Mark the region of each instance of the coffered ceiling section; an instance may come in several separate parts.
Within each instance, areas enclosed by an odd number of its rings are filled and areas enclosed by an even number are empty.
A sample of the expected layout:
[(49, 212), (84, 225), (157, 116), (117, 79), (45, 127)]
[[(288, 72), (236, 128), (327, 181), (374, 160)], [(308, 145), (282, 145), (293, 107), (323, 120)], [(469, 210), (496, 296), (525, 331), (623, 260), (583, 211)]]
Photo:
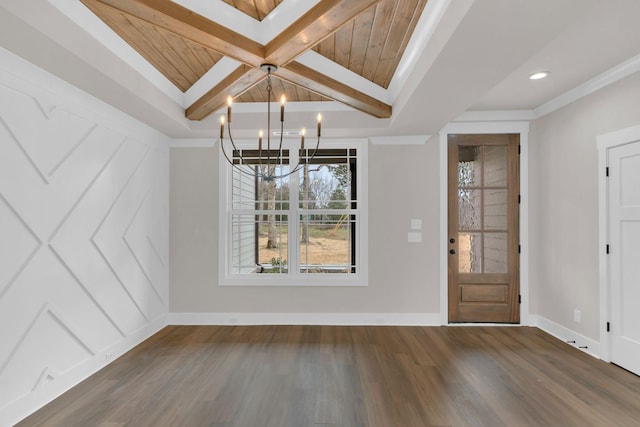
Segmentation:
[(224, 0), (224, 2), (243, 12), (256, 20), (261, 21), (273, 11), (283, 0)]
[(384, 88), (388, 87), (413, 32), (426, 4), (427, 0), (382, 0), (374, 7), (366, 10), (315, 46), (313, 50), (344, 67)]
[[(219, 62), (226, 57), (237, 62), (237, 67), (216, 81), (208, 91), (185, 110), (186, 118), (199, 121), (224, 106), (228, 96), (232, 96), (235, 102), (266, 102), (265, 73), (259, 68), (262, 63), (275, 64), (279, 69), (274, 73), (273, 86), (275, 95), (285, 94), (289, 102), (335, 100), (379, 118), (391, 117), (391, 106), (342, 82), (334, 73), (331, 77), (323, 73), (321, 69), (298, 62), (300, 56), (310, 51), (349, 73), (359, 76), (384, 89), (388, 88), (417, 23), (428, 0), (320, 0), (291, 22), (278, 34), (263, 44), (251, 37), (231, 29), (210, 17), (200, 15), (177, 2), (166, 0), (79, 0), (179, 89), (185, 93)], [(258, 24), (291, 5), (282, 0), (223, 0)]]

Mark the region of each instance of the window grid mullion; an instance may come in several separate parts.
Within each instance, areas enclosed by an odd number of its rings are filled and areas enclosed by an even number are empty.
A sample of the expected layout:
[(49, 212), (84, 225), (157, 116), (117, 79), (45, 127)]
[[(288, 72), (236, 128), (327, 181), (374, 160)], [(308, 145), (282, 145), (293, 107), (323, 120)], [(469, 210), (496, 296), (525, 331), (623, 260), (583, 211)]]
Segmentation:
[[(361, 211), (360, 200), (354, 200), (350, 197), (364, 194), (360, 187), (362, 182), (359, 178), (362, 170), (359, 164), (361, 159), (360, 148), (346, 148), (344, 154), (344, 161), (335, 159), (335, 154), (325, 159), (318, 157), (319, 163), (312, 163), (322, 168), (323, 160), (327, 160), (329, 165), (334, 164), (346, 164), (349, 169), (353, 168), (354, 172), (351, 176), (353, 187), (351, 191), (346, 191), (345, 207), (339, 204), (334, 204), (332, 209), (326, 206), (326, 196), (320, 197), (311, 197), (315, 200), (309, 200), (309, 206), (301, 206), (300, 192), (302, 188), (303, 173), (299, 171), (291, 175), (288, 180), (288, 201), (285, 201), (284, 196), (280, 193), (277, 209), (264, 209), (268, 207), (258, 200), (258, 195), (254, 196), (256, 201), (254, 209), (248, 204), (246, 194), (249, 190), (244, 187), (242, 176), (237, 182), (233, 178), (233, 171), (228, 168), (229, 183), (224, 192), (225, 197), (228, 201), (225, 208), (227, 229), (231, 232), (227, 253), (230, 262), (226, 263), (229, 271), (241, 268), (244, 272), (244, 267), (237, 266), (232, 262), (235, 247), (233, 241), (235, 237), (233, 231), (235, 217), (237, 221), (238, 216), (255, 216), (255, 223), (257, 227), (263, 215), (287, 215), (284, 225), (288, 227), (284, 235), (278, 235), (278, 240), (282, 237), (287, 238), (286, 251), (282, 253), (282, 259), (286, 256), (288, 260), (287, 279), (282, 275), (283, 280), (289, 280), (288, 284), (293, 284), (292, 280), (308, 280), (314, 282), (321, 280), (324, 275), (301, 273), (303, 264), (311, 262), (313, 267), (322, 259), (320, 265), (335, 266), (342, 266), (343, 260), (334, 259), (328, 260), (317, 258), (315, 250), (304, 251), (300, 242), (302, 230), (302, 215), (310, 215), (309, 221), (310, 233), (314, 233), (318, 230), (324, 230), (336, 219), (331, 217), (322, 217), (326, 215), (346, 217), (345, 223), (349, 223), (353, 230), (351, 234), (351, 241), (347, 244), (353, 246), (356, 250), (348, 249), (349, 257), (345, 262), (353, 267), (350, 273), (361, 272), (360, 238), (362, 231), (361, 214), (366, 225), (366, 211)], [(289, 166), (293, 167), (298, 164), (301, 156), (298, 150), (294, 148), (289, 150)], [(261, 277), (265, 279), (265, 284), (274, 284), (278, 281), (276, 276)], [(312, 234), (313, 238), (307, 246), (312, 247), (316, 238), (320, 239), (325, 238), (321, 231), (320, 235)], [(330, 272), (322, 268), (322, 271), (314, 269), (310, 272)], [(329, 147), (344, 147), (330, 142)], [(332, 276), (337, 278), (343, 274), (333, 270), (336, 274)], [(239, 273), (244, 277), (253, 282), (246, 273)], [(358, 279), (358, 285), (362, 279), (359, 274), (353, 278)], [(302, 254), (307, 254), (307, 260), (300, 259)], [(323, 206), (323, 209), (313, 209), (309, 207)], [(366, 208), (366, 198), (364, 198), (362, 207)], [(278, 247), (285, 249), (279, 241)], [(338, 150), (338, 148), (328, 148), (327, 150)], [(363, 155), (366, 161), (366, 148)], [(357, 179), (355, 175), (357, 170)], [(366, 270), (364, 275), (366, 279)], [(257, 276), (251, 276), (257, 279)], [(340, 219), (340, 223), (344, 220)]]
[[(300, 185), (299, 180), (299, 172), (290, 175), (289, 182), (289, 207), (288, 228), (288, 247), (289, 267), (288, 274), (292, 276), (299, 276), (300, 267), (299, 252), (300, 239), (299, 230), (299, 189)], [(290, 150), (290, 161), (293, 166), (299, 164), (299, 150)]]

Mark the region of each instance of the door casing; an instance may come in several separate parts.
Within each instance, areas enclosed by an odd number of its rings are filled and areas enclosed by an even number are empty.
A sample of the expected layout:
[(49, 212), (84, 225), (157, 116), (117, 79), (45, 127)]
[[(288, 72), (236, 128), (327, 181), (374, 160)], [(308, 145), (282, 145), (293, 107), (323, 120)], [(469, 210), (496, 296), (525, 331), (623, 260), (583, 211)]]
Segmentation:
[(609, 218), (608, 193), (608, 186), (606, 170), (608, 163), (608, 153), (610, 149), (640, 140), (640, 126), (634, 126), (598, 136), (597, 141), (599, 157), (598, 167), (599, 185), (599, 245), (600, 319), (600, 350), (598, 355), (603, 361), (611, 362), (611, 344), (610, 335), (607, 329), (607, 323), (610, 322), (611, 315), (609, 259), (605, 249), (610, 239), (608, 229)]
[[(449, 258), (448, 273), (449, 323), (472, 322), (484, 323), (492, 322), (520, 324), (519, 285), (519, 206), (518, 202), (519, 188), (519, 134), (450, 134), (448, 144), (449, 177), (448, 214)], [(483, 147), (479, 153), (488, 152), (490, 147), (505, 147), (506, 162), (504, 171), (507, 180), (506, 185), (498, 183), (485, 187), (485, 170), (483, 165), (480, 181), (468, 188), (480, 188), (481, 211), (479, 229), (482, 271), (477, 273), (464, 273), (458, 270), (458, 265), (462, 251), (460, 229), (458, 223), (460, 207), (459, 202), (458, 172), (459, 168), (458, 156), (463, 147)], [(484, 264), (490, 259), (483, 245), (490, 236), (504, 233), (494, 227), (484, 228), (484, 221), (489, 218), (482, 201), (489, 194), (502, 191), (506, 193), (505, 206), (507, 213), (504, 228), (507, 233), (507, 270), (503, 272), (484, 272)]]
[(448, 124), (439, 132), (440, 198), (439, 202), (440, 210), (440, 237), (439, 242), (440, 264), (440, 303), (439, 324), (448, 326), (448, 251), (447, 247), (448, 227), (448, 134), (483, 134), (514, 133), (519, 134), (521, 151), (520, 156), (520, 208), (519, 229), (521, 250), (520, 259), (520, 293), (522, 302), (520, 306), (520, 325), (531, 326), (537, 325), (537, 319), (530, 314), (529, 299), (529, 261), (528, 256), (529, 228), (528, 205), (529, 201), (528, 168), (528, 137), (530, 125), (528, 121), (501, 121), (497, 120), (484, 122), (456, 122)]

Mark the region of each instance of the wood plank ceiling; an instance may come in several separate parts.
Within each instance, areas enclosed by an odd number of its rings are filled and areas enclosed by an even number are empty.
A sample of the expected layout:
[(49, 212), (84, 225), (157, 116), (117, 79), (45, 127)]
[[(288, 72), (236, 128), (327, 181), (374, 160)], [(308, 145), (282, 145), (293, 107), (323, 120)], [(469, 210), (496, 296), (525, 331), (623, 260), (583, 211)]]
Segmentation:
[[(225, 55), (243, 63), (238, 68), (189, 107), (184, 112), (189, 119), (200, 120), (222, 107), (230, 94), (236, 102), (266, 102), (266, 75), (258, 66), (263, 63), (275, 63), (279, 68), (274, 75), (272, 84), (276, 98), (285, 93), (288, 102), (335, 100), (380, 118), (391, 116), (391, 107), (382, 102), (343, 84), (295, 61), (297, 57), (310, 49), (332, 61), (384, 88), (388, 87), (424, 8), (428, 0), (323, 0), (271, 41), (264, 46), (203, 17), (169, 0), (80, 0), (93, 12), (184, 93)], [(224, 0), (224, 2), (255, 19), (261, 21), (278, 6), (283, 0)]]
[(261, 21), (273, 11), (283, 0), (224, 0), (224, 2), (257, 20)]

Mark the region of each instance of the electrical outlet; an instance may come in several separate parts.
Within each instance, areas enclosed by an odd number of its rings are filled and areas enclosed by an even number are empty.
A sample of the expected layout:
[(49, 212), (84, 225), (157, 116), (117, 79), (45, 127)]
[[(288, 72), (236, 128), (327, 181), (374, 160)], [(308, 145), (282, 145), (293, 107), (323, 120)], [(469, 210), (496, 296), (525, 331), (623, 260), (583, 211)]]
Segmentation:
[(411, 230), (421, 230), (422, 228), (422, 220), (420, 219), (411, 219)]
[(422, 242), (422, 233), (420, 232), (409, 232), (408, 234), (407, 241), (410, 243), (418, 243)]
[(582, 322), (581, 321), (581, 311), (577, 309), (574, 309), (574, 321), (578, 323)]

